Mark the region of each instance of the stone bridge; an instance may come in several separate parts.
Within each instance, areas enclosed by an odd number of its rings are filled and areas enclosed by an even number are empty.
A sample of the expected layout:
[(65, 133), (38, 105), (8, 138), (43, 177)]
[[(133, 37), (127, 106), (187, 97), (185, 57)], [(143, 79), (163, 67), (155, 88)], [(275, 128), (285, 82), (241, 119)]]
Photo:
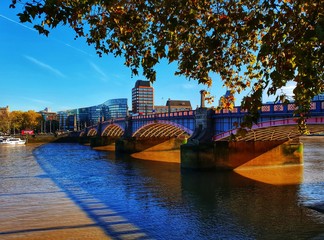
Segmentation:
[[(221, 141), (228, 140), (231, 135), (237, 133), (234, 124), (241, 122), (246, 112), (241, 110), (239, 106), (230, 111), (226, 110), (216, 111), (212, 109), (200, 108), (194, 111), (175, 112), (171, 113), (150, 114), (145, 116), (134, 116), (101, 122), (96, 125), (88, 127), (77, 133), (81, 136), (86, 136), (90, 137), (97, 136), (117, 138), (121, 137), (146, 138), (154, 138), (177, 137), (184, 135), (191, 136), (192, 139), (196, 139), (200, 141)], [(293, 115), (295, 107), (294, 104), (264, 104), (261, 109), (259, 123), (254, 125), (245, 137), (241, 137), (236, 140), (241, 141), (288, 140), (300, 136), (297, 126), (296, 119)], [(311, 111), (311, 116), (307, 121), (310, 133), (317, 133), (323, 131), (324, 113), (324, 101), (312, 102)]]
[(175, 138), (183, 136), (189, 137), (193, 132), (195, 128), (195, 111), (184, 111), (182, 112), (178, 112), (155, 114), (137, 116), (133, 116), (125, 118), (111, 120), (103, 122), (100, 122), (96, 125), (88, 127), (78, 133), (80, 137), (92, 137), (97, 136), (101, 137), (120, 138), (120, 137), (127, 138), (143, 139), (160, 138)]
[[(231, 169), (243, 166), (248, 166), (255, 159), (261, 155), (268, 154), (268, 161), (255, 161), (254, 165), (302, 164), (302, 144), (297, 140), (300, 135), (294, 115), (295, 105), (291, 104), (265, 104), (261, 107), (259, 120), (244, 137), (238, 137), (234, 142), (229, 140), (230, 136), (236, 133), (235, 123), (240, 123), (246, 113), (240, 107), (236, 107), (231, 111), (227, 110), (217, 111), (203, 107), (198, 108), (194, 111), (176, 112), (133, 116), (101, 122), (94, 126), (90, 126), (77, 133), (81, 138), (91, 139), (91, 146), (97, 146), (110, 144), (116, 142), (116, 150), (130, 153), (143, 151), (156, 145), (166, 142), (170, 150), (181, 148), (181, 167), (186, 168), (208, 168), (213, 167)], [(311, 134), (324, 132), (324, 101), (316, 101), (311, 103), (311, 116), (307, 121), (308, 127)], [(275, 162), (270, 159), (283, 159)], [(283, 152), (291, 152), (283, 156)]]

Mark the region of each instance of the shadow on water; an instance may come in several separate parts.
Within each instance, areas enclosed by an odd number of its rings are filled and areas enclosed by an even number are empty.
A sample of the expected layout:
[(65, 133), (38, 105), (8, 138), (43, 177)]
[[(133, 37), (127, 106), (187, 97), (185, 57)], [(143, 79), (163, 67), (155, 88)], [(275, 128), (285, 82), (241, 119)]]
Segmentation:
[(306, 239), (323, 236), (324, 219), (306, 208), (299, 205), (299, 184), (274, 185), (254, 180), (234, 172), (194, 172), (180, 171), (180, 164), (161, 163), (137, 160), (123, 155), (117, 156), (110, 152), (101, 152), (92, 150), (88, 147), (75, 144), (48, 144), (35, 150), (37, 161), (51, 179), (99, 226), (110, 236), (117, 239), (128, 238), (184, 239), (220, 239)]
[[(65, 144), (63, 148), (57, 148), (58, 144), (49, 144), (35, 150), (35, 155), (39, 164), (46, 173), (46, 175), (39, 175), (40, 178), (49, 178), (63, 190), (69, 198), (83, 210), (95, 223), (95, 225), (101, 227), (109, 237), (116, 239), (144, 239), (148, 238), (147, 234), (135, 225), (130, 222), (124, 217), (122, 212), (108, 205), (108, 203), (99, 198), (109, 198), (109, 193), (106, 194), (102, 193), (97, 189), (96, 194), (92, 190), (97, 187), (97, 180), (100, 180), (100, 176), (98, 177), (91, 172), (91, 167), (89, 168), (89, 172), (83, 167), (87, 168), (87, 166), (80, 167), (80, 165), (76, 168), (72, 165), (76, 163), (76, 160), (85, 160), (85, 158), (80, 158), (80, 145), (72, 144)], [(93, 156), (87, 156), (95, 160), (100, 160), (101, 156), (100, 155), (90, 151)], [(67, 167), (71, 163), (71, 168)], [(69, 162), (72, 158), (73, 162)], [(74, 168), (74, 171), (69, 171)], [(99, 192), (100, 197), (97, 196)], [(62, 151), (56, 151), (60, 149)], [(83, 174), (87, 172), (88, 174)]]

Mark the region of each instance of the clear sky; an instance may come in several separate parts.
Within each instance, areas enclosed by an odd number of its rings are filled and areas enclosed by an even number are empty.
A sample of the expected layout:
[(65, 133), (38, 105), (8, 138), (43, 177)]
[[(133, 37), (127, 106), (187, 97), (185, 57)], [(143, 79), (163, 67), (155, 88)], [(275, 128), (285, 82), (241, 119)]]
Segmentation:
[[(97, 56), (93, 46), (88, 46), (84, 39), (73, 40), (75, 35), (71, 29), (63, 26), (52, 30), (49, 37), (38, 34), (30, 24), (20, 24), (17, 15), (17, 10), (9, 8), (10, 0), (1, 0), (0, 5), (0, 107), (9, 106), (11, 111), (16, 110), (26, 111), (31, 110), (39, 111), (47, 107), (54, 111), (58, 111), (91, 106), (100, 104), (109, 99), (120, 98), (127, 98), (129, 107), (131, 109), (131, 91), (137, 79), (146, 80), (141, 75), (132, 77), (130, 69), (124, 66), (123, 59), (105, 55), (101, 58)], [(203, 89), (210, 91), (215, 97), (217, 105), (219, 97), (226, 92), (217, 76), (213, 80), (213, 88), (209, 89), (193, 80), (189, 81), (185, 77), (173, 76), (177, 65), (163, 62), (157, 66), (157, 80), (153, 85), (155, 93), (155, 105), (165, 105), (167, 99), (180, 100), (190, 100), (193, 108), (200, 104), (199, 91)]]

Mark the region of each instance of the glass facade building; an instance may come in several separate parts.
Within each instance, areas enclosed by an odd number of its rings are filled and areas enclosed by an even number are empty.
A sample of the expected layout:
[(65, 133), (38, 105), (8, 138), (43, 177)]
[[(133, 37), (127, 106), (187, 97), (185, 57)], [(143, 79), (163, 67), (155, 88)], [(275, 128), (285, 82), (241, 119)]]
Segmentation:
[(106, 113), (105, 116), (107, 119), (122, 118), (128, 115), (128, 110), (127, 99), (125, 98), (121, 98), (119, 99), (115, 99), (107, 100), (103, 105), (107, 106), (108, 108)]
[(59, 125), (59, 129), (63, 131), (69, 130), (70, 131), (77, 131), (89, 126), (94, 125), (101, 121), (104, 121), (116, 118), (123, 118), (127, 116), (128, 112), (127, 98), (121, 98), (119, 99), (112, 99), (108, 100), (102, 104), (94, 106), (80, 108), (63, 111), (58, 112)]

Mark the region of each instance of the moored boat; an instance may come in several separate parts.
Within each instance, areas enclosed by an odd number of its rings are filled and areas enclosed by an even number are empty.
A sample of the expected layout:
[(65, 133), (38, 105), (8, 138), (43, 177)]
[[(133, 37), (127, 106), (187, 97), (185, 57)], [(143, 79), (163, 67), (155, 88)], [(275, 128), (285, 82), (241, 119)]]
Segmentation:
[(19, 145), (27, 143), (25, 142), (27, 141), (19, 138), (14, 137), (10, 137), (8, 138), (4, 138), (0, 139), (0, 144), (9, 144), (14, 145), (19, 144)]

